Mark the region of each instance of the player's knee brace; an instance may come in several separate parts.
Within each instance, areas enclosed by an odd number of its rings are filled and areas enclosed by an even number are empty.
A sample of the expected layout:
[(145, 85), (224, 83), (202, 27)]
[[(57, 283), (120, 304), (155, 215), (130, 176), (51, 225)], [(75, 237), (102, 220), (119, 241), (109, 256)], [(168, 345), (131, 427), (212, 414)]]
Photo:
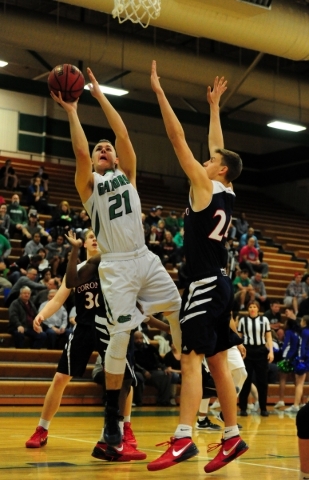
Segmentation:
[(301, 439), (309, 440), (309, 404), (306, 404), (305, 406), (301, 408), (297, 414), (296, 418), (297, 436)]
[(122, 332), (111, 335), (110, 341), (106, 351), (105, 360), (105, 372), (112, 374), (123, 374), (125, 370), (127, 349), (130, 337), (130, 332)]
[(247, 377), (247, 372), (245, 368), (243, 367), (231, 371), (232, 375), (234, 384), (238, 393), (240, 392)]

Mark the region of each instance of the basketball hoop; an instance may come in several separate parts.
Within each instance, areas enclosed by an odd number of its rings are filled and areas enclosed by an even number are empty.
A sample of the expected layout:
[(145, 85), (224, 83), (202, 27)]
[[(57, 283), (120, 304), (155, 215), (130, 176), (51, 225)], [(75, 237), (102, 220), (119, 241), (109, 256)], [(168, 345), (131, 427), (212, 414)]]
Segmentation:
[(112, 12), (113, 18), (119, 17), (118, 18), (120, 24), (127, 20), (130, 20), (134, 23), (139, 23), (143, 28), (147, 28), (151, 19), (153, 20), (159, 17), (161, 8), (161, 0), (114, 0), (114, 8)]

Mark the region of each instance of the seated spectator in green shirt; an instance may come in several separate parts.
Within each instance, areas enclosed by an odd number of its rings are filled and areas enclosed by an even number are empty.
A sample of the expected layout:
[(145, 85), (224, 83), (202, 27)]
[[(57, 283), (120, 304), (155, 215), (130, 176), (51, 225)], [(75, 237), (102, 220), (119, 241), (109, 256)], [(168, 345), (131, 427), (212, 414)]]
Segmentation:
[(255, 292), (252, 286), (248, 277), (248, 270), (241, 270), (238, 276), (236, 276), (233, 282), (234, 290), (234, 299), (238, 302), (240, 306), (240, 310), (245, 310), (245, 302), (251, 301), (255, 299)]

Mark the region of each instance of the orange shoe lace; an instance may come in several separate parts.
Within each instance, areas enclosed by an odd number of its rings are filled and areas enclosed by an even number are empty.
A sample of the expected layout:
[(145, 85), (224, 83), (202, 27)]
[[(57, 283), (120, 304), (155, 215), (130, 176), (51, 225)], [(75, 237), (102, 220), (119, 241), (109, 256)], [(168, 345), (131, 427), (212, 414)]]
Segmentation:
[(221, 447), (223, 443), (223, 438), (220, 443), (210, 443), (207, 448), (207, 453), (211, 452), (211, 451), (215, 450), (220, 447)]
[(156, 444), (156, 446), (164, 446), (162, 445), (166, 446), (165, 445), (171, 446), (174, 443), (175, 439), (175, 437), (171, 437), (170, 440)]

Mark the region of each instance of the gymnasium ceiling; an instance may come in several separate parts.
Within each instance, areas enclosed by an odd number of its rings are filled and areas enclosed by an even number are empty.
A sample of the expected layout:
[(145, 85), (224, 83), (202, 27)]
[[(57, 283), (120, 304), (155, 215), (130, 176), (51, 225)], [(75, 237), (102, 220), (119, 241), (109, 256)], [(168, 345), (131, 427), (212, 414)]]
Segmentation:
[[(117, 100), (117, 108), (123, 111), (146, 115), (151, 123), (151, 117), (158, 117), (156, 100), (150, 88), (149, 75), (151, 60), (156, 59), (163, 86), (182, 123), (194, 125), (207, 125), (208, 106), (206, 100), (206, 86), (212, 83), (215, 75), (225, 75), (229, 82), (229, 89), (224, 98), (221, 111), (223, 124), (229, 140), (227, 147), (241, 152), (247, 168), (253, 174), (258, 171), (264, 182), (271, 183), (305, 178), (309, 176), (309, 0), (272, 0), (271, 10), (255, 5), (268, 2), (261, 0), (208, 0), (162, 0), (161, 16), (146, 28), (128, 21), (121, 24), (112, 17), (113, 0), (67, 0), (60, 2), (53, 0), (0, 0), (0, 59), (8, 61), (9, 65), (0, 69), (0, 88), (31, 92), (47, 92), (46, 81), (50, 68), (61, 63), (74, 63), (84, 71), (90, 65), (101, 83), (128, 89), (130, 94)], [(271, 129), (265, 125), (273, 119), (303, 124), (308, 128), (304, 133), (290, 133)]]

